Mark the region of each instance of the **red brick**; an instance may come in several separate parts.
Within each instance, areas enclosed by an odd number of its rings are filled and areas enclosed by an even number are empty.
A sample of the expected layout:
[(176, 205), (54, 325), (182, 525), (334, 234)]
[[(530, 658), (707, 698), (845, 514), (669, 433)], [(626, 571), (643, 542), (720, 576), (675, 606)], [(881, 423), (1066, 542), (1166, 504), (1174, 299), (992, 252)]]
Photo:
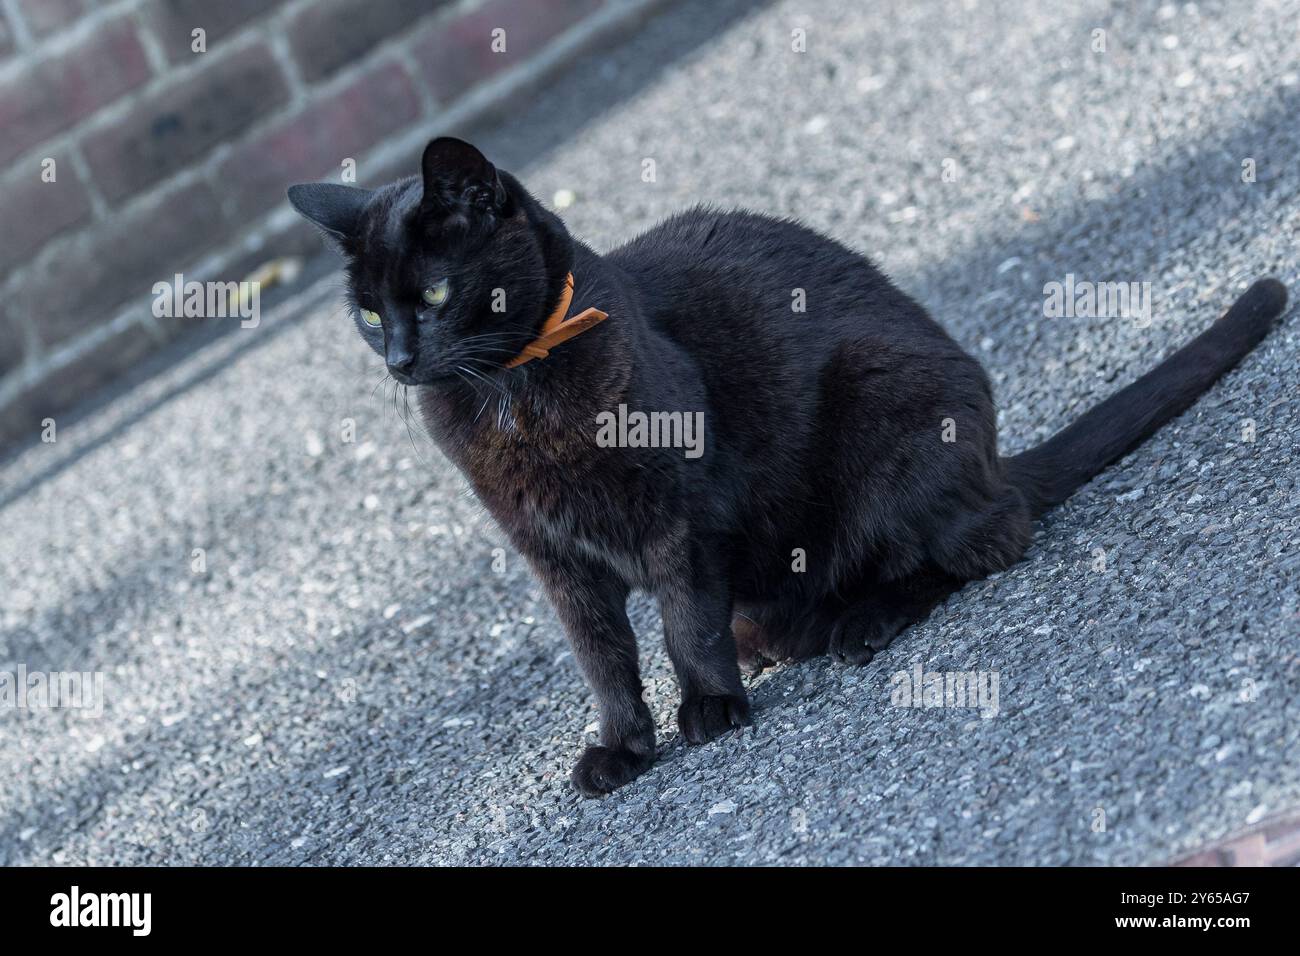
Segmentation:
[(1200, 867), (1252, 867), (1275, 866), (1294, 867), (1300, 864), (1300, 814), (1289, 812), (1230, 837), (1214, 846), (1208, 847), (1191, 856), (1179, 860), (1173, 865)]
[(303, 9), (288, 27), (291, 48), (304, 78), (309, 82), (317, 81), (364, 56), (385, 39), (401, 31), (408, 31), (423, 17), (447, 5), (447, 0), (320, 0)]
[(59, 413), (82, 402), (97, 389), (107, 384), (119, 375), (137, 365), (162, 344), (154, 331), (138, 323), (115, 332), (97, 344), (95, 348), (40, 379), (33, 387), (19, 394), (16, 401), (0, 409), (0, 450), (7, 440), (28, 441), (40, 435), (44, 418), (51, 417), (59, 421), (60, 439), (65, 435)]
[[(493, 0), (485, 6), (449, 22), (432, 24), (414, 44), (415, 56), (423, 66), (424, 78), (439, 100), (449, 101), (479, 82), (531, 58), (558, 35), (601, 5), (601, 0)], [(506, 50), (498, 53), (492, 50), (492, 30), (505, 29)]]
[(385, 64), (370, 71), (342, 91), (309, 106), (279, 126), (237, 149), (221, 166), (218, 179), (235, 191), (235, 209), (239, 218), (247, 218), (283, 201), (287, 185), (332, 174), (337, 178), (344, 158), (355, 158), (389, 134), (413, 122), (420, 113), (419, 100), (411, 78), (399, 64)]
[[(39, 433), (41, 419), (61, 412), (141, 362), (164, 341), (190, 337), (197, 345), (208, 340), (206, 332), (196, 328), (194, 319), (175, 321), (160, 318), (158, 325), (148, 328), (138, 323), (115, 333), (89, 353), (51, 375), (45, 376), (15, 401), (0, 408), (0, 451), (8, 440), (25, 438)], [(298, 219), (276, 234), (268, 245), (279, 255), (307, 255), (319, 253), (322, 247), (319, 232)], [(268, 251), (264, 248), (239, 257), (218, 276), (185, 272), (185, 279), (239, 280), (267, 259)], [(0, 311), (0, 371), (8, 361), (22, 360), (24, 326), (15, 321), (16, 335), (5, 327), (6, 315)], [(239, 331), (237, 322), (215, 319), (223, 331)], [(153, 304), (152, 290), (148, 288), (141, 303)], [(152, 278), (148, 282), (171, 280), (173, 273)]]
[(152, 207), (126, 216), (117, 216), (93, 229), (87, 242), (45, 264), (39, 272), (31, 271), (19, 282), (9, 304), (20, 321), (32, 323), (42, 343), (49, 347), (75, 337), (109, 320), (119, 308), (135, 302), (146, 308), (152, 303), (152, 287), (155, 282), (168, 281), (207, 250), (221, 244), (231, 233), (223, 219), (217, 197), (206, 185), (199, 184), (174, 191)]
[(51, 238), (69, 227), (90, 218), (90, 205), (84, 185), (69, 162), (61, 155), (56, 155), (56, 181), (48, 182), (42, 181), (40, 164), (35, 162), (11, 172), (0, 184), (0, 222), (7, 224), (0, 232), (0, 275), (31, 256)]
[(193, 52), (192, 45), (194, 28), (204, 28), (208, 53), (217, 49), (220, 40), (256, 18), (273, 12), (285, 0), (223, 0), (219, 4), (208, 0), (154, 0), (144, 10), (144, 19), (159, 41), (170, 61), (174, 62), (208, 54)]
[[(97, 344), (95, 348), (60, 369), (43, 382), (38, 394), (29, 397), (28, 405), (36, 415), (37, 421), (46, 417), (54, 417), (61, 411), (74, 406), (121, 374), (142, 362), (164, 342), (155, 329), (144, 327), (142, 318), (141, 324), (134, 324), (116, 332)], [(192, 331), (194, 326), (186, 326), (184, 331)]]
[(150, 73), (144, 51), (129, 19), (122, 18), (105, 26), (83, 42), (55, 57), (47, 57), (23, 68), (0, 89), (0, 158), (0, 164), (30, 150), (51, 136), (69, 127), (148, 79)]
[(212, 61), (212, 65), (180, 84), (163, 89), (145, 101), (136, 104), (123, 120), (88, 139), (84, 149), (95, 183), (110, 201), (119, 201), (206, 157), (213, 147), (238, 135), (257, 119), (273, 111), (288, 100), (286, 83), (268, 48), (260, 44), (231, 56)]
[(20, 13), (32, 34), (41, 37), (73, 24), (82, 16), (86, 8), (86, 0), (16, 0)]

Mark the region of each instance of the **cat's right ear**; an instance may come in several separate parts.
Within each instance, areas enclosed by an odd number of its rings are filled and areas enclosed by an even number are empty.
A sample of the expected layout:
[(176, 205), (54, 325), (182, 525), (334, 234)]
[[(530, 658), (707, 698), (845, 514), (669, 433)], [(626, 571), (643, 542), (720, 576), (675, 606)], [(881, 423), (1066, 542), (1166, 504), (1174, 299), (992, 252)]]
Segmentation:
[(308, 183), (288, 187), (288, 198), (294, 209), (337, 241), (344, 242), (353, 239), (358, 231), (362, 213), (371, 195), (371, 190), (329, 183)]

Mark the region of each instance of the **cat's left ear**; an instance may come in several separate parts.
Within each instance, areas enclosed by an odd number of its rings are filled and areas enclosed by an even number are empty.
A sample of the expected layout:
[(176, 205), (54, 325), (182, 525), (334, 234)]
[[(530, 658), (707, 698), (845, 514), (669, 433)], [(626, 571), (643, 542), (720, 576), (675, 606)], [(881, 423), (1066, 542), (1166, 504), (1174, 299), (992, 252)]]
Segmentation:
[(288, 198), (295, 210), (337, 240), (351, 240), (358, 232), (361, 216), (371, 196), (370, 190), (336, 184), (322, 183), (309, 183), (291, 186), (288, 190)]
[(500, 213), (507, 204), (508, 195), (493, 165), (471, 144), (452, 137), (438, 137), (426, 146), (422, 158), (423, 193), (421, 211), (426, 217), (443, 218), (459, 215), (471, 220), (475, 214)]

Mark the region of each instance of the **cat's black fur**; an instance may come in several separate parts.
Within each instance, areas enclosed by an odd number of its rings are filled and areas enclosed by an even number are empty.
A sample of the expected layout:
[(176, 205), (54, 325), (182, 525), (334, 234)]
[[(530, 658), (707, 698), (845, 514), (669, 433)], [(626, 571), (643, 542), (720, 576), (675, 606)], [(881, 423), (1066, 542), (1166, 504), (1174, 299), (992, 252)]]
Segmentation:
[[(1010, 459), (999, 457), (991, 389), (985, 372), (924, 311), (862, 256), (789, 220), (702, 208), (680, 214), (603, 256), (570, 236), (559, 218), (465, 142), (442, 137), (425, 149), (422, 175), (372, 191), (312, 183), (290, 189), (293, 206), (335, 238), (347, 261), (350, 294), (358, 306), (382, 315), (383, 331), (356, 324), (399, 381), (414, 386), (424, 423), (543, 581), (601, 709), (600, 743), (582, 754), (572, 778), (585, 795), (609, 792), (649, 768), (655, 751), (654, 724), (642, 697), (635, 639), (624, 609), (631, 588), (645, 589), (660, 601), (668, 651), (681, 685), (680, 728), (688, 743), (700, 744), (750, 720), (741, 669), (828, 652), (838, 660), (861, 665), (962, 583), (1008, 567), (1025, 553), (1034, 519), (1183, 410), (1264, 336), (1285, 304), (1285, 289), (1273, 279), (1257, 282), (1222, 319), (1165, 362), (1042, 445)], [(598, 447), (597, 415), (621, 405), (638, 411), (704, 412), (704, 454), (688, 459), (680, 448)], [(536, 362), (505, 369), (556, 306), (570, 270), (576, 287), (570, 315), (594, 305), (610, 318)], [(452, 292), (441, 307), (426, 307), (420, 293), (446, 277)], [(806, 312), (792, 309), (794, 290), (804, 290)], [(494, 290), (504, 290), (505, 311), (493, 311)]]

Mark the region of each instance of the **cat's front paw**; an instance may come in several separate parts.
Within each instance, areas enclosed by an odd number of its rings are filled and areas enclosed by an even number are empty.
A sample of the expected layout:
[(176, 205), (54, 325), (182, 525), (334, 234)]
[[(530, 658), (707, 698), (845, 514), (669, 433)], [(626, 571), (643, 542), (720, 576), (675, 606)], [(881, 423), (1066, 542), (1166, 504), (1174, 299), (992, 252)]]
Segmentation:
[(629, 782), (647, 770), (653, 761), (653, 753), (639, 754), (629, 749), (592, 745), (587, 748), (572, 771), (571, 778), (576, 789), (586, 797), (597, 797), (605, 795)]
[(679, 727), (688, 744), (697, 745), (706, 743), (735, 728), (752, 724), (747, 696), (741, 695), (702, 695), (685, 697), (677, 715)]

